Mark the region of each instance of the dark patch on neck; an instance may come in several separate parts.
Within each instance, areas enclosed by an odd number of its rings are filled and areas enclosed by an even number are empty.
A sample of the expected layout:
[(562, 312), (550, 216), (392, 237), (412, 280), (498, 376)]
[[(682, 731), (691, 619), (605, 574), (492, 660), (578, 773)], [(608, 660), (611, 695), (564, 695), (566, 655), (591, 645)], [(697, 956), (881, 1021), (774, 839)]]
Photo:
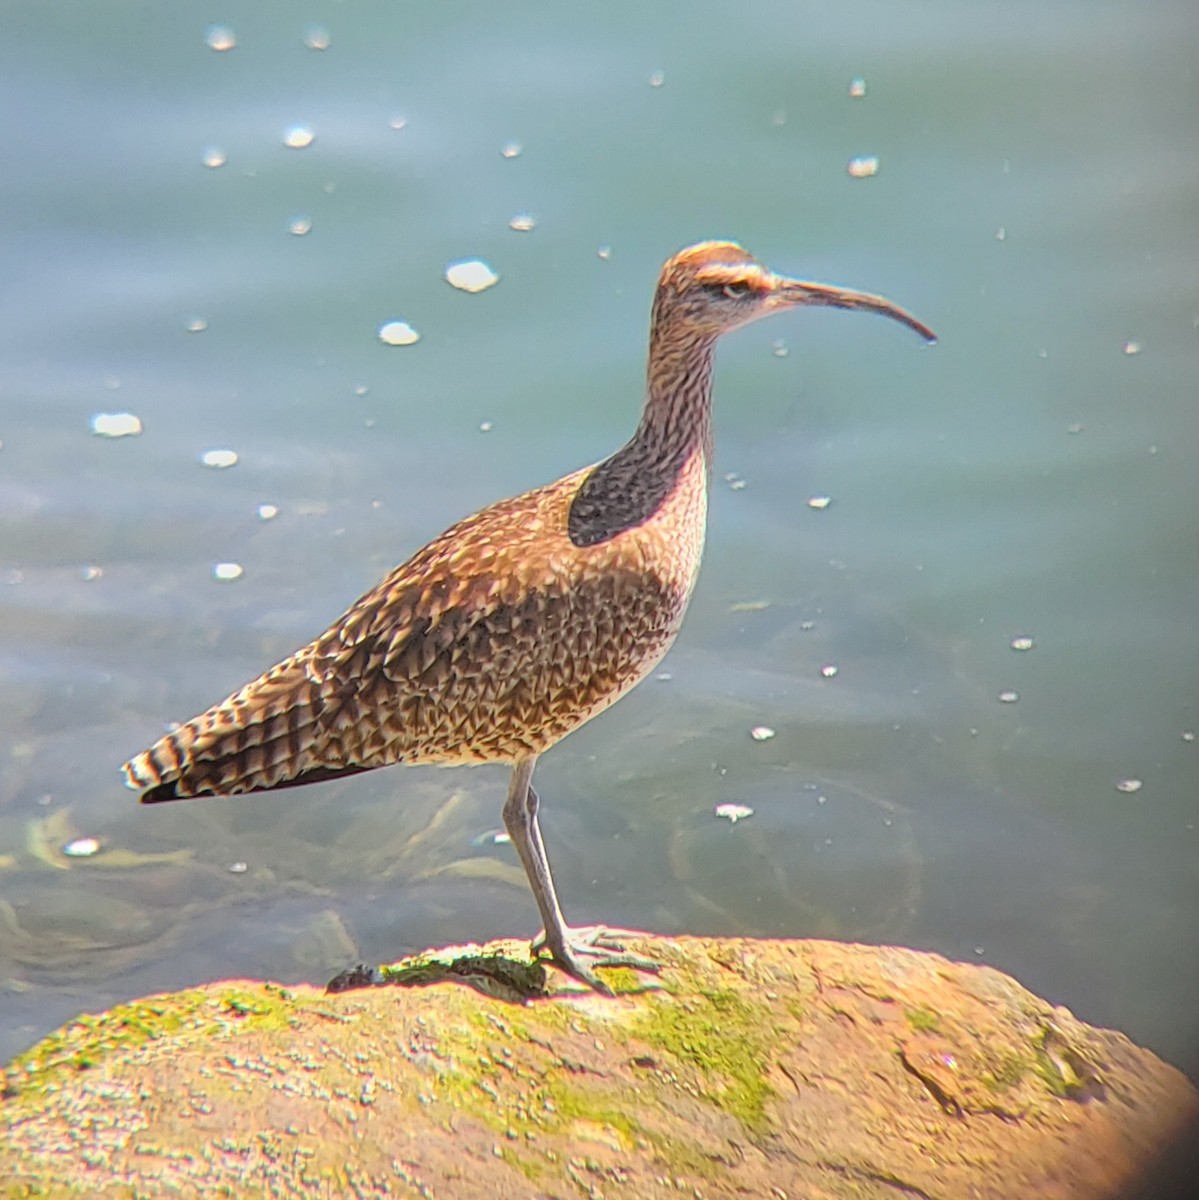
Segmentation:
[(571, 542), (578, 547), (593, 546), (609, 540), (621, 533), (644, 524), (659, 510), (677, 482), (681, 463), (665, 461), (647, 462), (634, 441), (599, 465), (585, 478), (572, 500), (568, 520), (568, 531)]

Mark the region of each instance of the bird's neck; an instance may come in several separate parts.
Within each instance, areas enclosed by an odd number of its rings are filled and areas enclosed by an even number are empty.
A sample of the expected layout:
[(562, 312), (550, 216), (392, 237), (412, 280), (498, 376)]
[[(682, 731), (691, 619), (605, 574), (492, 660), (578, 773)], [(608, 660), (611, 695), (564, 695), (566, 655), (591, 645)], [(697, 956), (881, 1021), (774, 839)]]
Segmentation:
[(628, 448), (646, 463), (675, 464), (679, 470), (697, 454), (702, 455), (706, 466), (710, 466), (712, 454), (711, 396), (715, 338), (668, 336), (655, 329), (651, 339), (647, 371), (647, 397), (638, 430)]
[[(712, 454), (710, 399), (715, 339), (663, 338), (656, 329), (651, 337), (646, 404), (636, 433), (624, 447), (592, 470), (580, 484), (570, 504), (568, 533), (575, 546), (593, 546), (654, 519), (681, 489), (706, 488)], [(703, 509), (703, 496), (687, 500)], [(698, 518), (701, 541), (703, 519)]]

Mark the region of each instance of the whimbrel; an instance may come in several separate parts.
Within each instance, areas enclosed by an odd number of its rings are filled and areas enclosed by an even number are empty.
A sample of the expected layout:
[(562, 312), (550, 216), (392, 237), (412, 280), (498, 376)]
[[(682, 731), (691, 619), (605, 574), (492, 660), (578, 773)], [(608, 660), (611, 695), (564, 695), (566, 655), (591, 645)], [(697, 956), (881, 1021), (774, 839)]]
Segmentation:
[(713, 240), (687, 248), (664, 263), (653, 303), (644, 412), (633, 438), (611, 457), (519, 496), (498, 502), (457, 523), (386, 576), (317, 638), (220, 703), (169, 733), (123, 766), (127, 786), (144, 790), (143, 803), (260, 791), (322, 781), (393, 764), (504, 764), (512, 768), (503, 818), (539, 906), (544, 931), (533, 945), (574, 978), (606, 993), (596, 967), (627, 965), (650, 968), (601, 926), (570, 928), (559, 905), (538, 822), (539, 799), (530, 781), (539, 755), (628, 692), (660, 662), (680, 628), (700, 565), (712, 453), (710, 402), (714, 351), (718, 336), (774, 312), (809, 305), (868, 311), (891, 317), (933, 342), (935, 334), (905, 310), (876, 295), (775, 275), (737, 244)]

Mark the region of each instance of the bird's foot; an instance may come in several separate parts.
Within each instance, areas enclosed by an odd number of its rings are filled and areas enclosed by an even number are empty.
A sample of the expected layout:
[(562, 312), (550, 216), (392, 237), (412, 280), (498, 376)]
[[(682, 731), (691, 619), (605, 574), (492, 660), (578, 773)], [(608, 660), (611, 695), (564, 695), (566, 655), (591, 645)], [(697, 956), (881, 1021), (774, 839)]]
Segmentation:
[(606, 996), (614, 995), (611, 989), (595, 972), (596, 968), (628, 967), (635, 970), (656, 973), (662, 968), (652, 960), (626, 951), (621, 936), (636, 936), (636, 931), (613, 930), (601, 925), (581, 927), (563, 927), (559, 936), (551, 936), (544, 931), (531, 943), (534, 956), (548, 956), (552, 962), (567, 974)]

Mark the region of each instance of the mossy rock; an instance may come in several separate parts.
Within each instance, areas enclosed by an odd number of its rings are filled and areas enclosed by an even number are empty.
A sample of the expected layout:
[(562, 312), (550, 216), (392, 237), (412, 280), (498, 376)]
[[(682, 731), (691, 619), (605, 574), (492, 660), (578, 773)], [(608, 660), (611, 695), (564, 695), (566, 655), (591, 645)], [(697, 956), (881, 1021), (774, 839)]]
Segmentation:
[(6, 1070), (0, 1197), (104, 1197), (203, 1196), (619, 1197), (850, 1196), (1091, 1197), (1111, 1193), (1144, 1164), (1180, 1121), (1199, 1113), (1199, 1097), (1184, 1077), (1117, 1033), (1089, 1028), (994, 970), (906, 950), (812, 942), (638, 938), (629, 947), (664, 964), (660, 977), (613, 972), (614, 998), (599, 997), (528, 961), (524, 946), (510, 942), (426, 954), (352, 979), (358, 986), (336, 994), (237, 980), (144, 1000), (73, 1022), (17, 1058)]

